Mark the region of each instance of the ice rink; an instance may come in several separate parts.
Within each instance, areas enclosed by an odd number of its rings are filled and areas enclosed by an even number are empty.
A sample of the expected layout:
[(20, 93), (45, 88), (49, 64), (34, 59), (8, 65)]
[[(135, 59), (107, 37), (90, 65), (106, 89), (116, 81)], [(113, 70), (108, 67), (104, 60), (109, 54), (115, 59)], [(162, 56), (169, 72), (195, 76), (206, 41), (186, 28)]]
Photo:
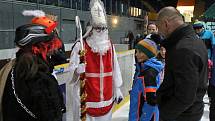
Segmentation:
[[(126, 103), (116, 111), (113, 113), (113, 117), (112, 121), (128, 121), (129, 106), (129, 102)], [(202, 121), (209, 121), (209, 107), (208, 103), (209, 101), (207, 96), (205, 96), (204, 101), (205, 103), (204, 114), (201, 120)]]

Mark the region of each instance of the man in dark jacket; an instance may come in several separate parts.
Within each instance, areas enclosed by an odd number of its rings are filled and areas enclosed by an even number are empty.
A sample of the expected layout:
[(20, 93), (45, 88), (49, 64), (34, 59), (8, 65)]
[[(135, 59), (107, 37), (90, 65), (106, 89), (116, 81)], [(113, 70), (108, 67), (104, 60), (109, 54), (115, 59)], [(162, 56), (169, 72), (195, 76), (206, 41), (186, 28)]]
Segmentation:
[(157, 99), (159, 107), (160, 114), (160, 118), (164, 121), (200, 121), (203, 114), (204, 110), (203, 98), (205, 94), (207, 85), (207, 50), (203, 42), (196, 35), (192, 27), (184, 23), (182, 17), (179, 12), (173, 7), (165, 7), (159, 11), (158, 16), (158, 29), (160, 33), (167, 39), (163, 41), (163, 46), (167, 49), (166, 58), (166, 65), (165, 69), (164, 80), (157, 92)]

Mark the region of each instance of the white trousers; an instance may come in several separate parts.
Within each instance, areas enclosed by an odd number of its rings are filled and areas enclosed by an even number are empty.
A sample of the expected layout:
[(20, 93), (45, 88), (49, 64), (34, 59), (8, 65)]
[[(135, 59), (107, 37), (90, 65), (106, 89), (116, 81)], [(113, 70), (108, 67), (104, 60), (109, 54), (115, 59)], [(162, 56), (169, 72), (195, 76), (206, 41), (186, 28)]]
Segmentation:
[[(76, 84), (75, 82), (72, 86), (72, 97), (71, 95), (72, 99), (71, 101), (72, 103), (72, 118), (73, 120), (71, 121), (79, 121), (80, 119), (80, 98), (79, 94), (80, 86), (79, 88), (80, 83), (78, 81)], [(108, 113), (103, 116), (97, 117), (93, 117), (87, 114), (86, 121), (111, 121), (112, 119), (112, 108)]]

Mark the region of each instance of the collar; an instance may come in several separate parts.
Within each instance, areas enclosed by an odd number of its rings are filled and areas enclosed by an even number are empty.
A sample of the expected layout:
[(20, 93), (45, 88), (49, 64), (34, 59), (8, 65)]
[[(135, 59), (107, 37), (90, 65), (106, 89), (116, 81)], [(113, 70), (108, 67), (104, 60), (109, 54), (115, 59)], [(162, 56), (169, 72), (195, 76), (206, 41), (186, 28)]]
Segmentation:
[(162, 44), (167, 50), (171, 48), (172, 47), (177, 44), (177, 42), (185, 36), (191, 34), (191, 33), (195, 33), (195, 32), (192, 27), (191, 25), (183, 24), (180, 26), (171, 33), (171, 34), (167, 39), (163, 40)]
[(200, 38), (201, 37), (204, 35), (205, 31), (204, 29), (198, 34)]

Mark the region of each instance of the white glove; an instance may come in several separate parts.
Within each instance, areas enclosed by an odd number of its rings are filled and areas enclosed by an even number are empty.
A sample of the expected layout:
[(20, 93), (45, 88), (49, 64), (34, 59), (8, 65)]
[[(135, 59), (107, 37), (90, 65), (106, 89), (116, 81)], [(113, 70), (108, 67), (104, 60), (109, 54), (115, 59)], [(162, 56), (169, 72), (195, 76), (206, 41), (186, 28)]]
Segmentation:
[(76, 71), (78, 74), (84, 73), (85, 71), (86, 66), (83, 62), (82, 64), (79, 64)]
[(115, 88), (114, 96), (115, 100), (115, 101), (118, 105), (123, 99), (124, 98), (122, 93), (120, 89), (121, 88)]
[(55, 78), (56, 79), (57, 79), (57, 75), (55, 74), (58, 73), (54, 71), (52, 74)]

